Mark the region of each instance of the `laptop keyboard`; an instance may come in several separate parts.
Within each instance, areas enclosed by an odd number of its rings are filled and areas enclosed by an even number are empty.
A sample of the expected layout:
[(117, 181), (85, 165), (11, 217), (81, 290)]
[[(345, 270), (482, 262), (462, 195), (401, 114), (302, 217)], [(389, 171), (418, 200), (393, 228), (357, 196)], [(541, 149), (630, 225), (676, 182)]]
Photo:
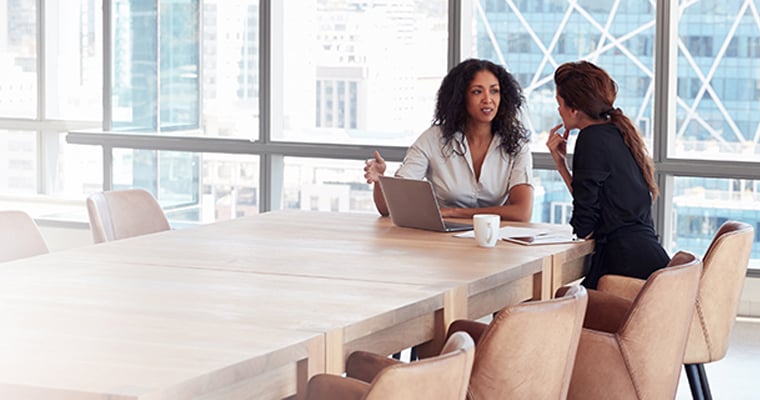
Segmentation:
[(444, 222), (444, 225), (447, 231), (456, 231), (467, 230), (471, 230), (473, 229), (473, 225), (465, 223), (449, 222)]

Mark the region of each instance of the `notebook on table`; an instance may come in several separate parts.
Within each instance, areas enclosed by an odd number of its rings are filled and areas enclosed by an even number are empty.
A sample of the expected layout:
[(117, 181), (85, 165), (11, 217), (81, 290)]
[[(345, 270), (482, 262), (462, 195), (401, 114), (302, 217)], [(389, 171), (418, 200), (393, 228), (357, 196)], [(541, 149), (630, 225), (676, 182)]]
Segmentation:
[(554, 244), (582, 242), (583, 240), (576, 237), (576, 235), (568, 231), (555, 231), (538, 228), (520, 227), (506, 226), (501, 228), (500, 235), (502, 239), (508, 241), (524, 245), (531, 245)]
[(574, 243), (583, 242), (585, 239), (578, 239), (575, 235), (562, 233), (545, 233), (547, 234), (542, 234), (530, 236), (524, 236), (504, 237), (501, 239), (508, 241), (524, 245), (540, 245), (551, 244)]
[(472, 224), (458, 223), (443, 220), (432, 186), (427, 180), (406, 179), (387, 176), (381, 176), (379, 182), (387, 206), (393, 223), (398, 226), (444, 232), (464, 231), (473, 229)]

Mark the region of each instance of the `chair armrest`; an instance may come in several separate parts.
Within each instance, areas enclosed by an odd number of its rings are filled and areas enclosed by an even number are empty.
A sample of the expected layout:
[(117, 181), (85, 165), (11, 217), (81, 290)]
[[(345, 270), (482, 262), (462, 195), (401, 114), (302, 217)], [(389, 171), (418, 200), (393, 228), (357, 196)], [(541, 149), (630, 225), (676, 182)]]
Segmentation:
[(587, 329), (582, 329), (570, 385), (570, 395), (566, 398), (587, 399), (628, 399), (635, 398), (636, 389), (632, 385), (630, 376), (627, 372), (628, 368), (617, 341), (615, 334)]
[(634, 300), (646, 282), (646, 280), (618, 275), (605, 275), (600, 278), (597, 286), (597, 290), (608, 293), (614, 294), (632, 301)]
[(481, 322), (470, 320), (460, 319), (462, 320), (456, 320), (452, 322), (448, 329), (447, 336), (446, 334), (447, 339), (455, 332), (462, 331), (468, 333), (473, 339), (476, 345), (489, 325)]
[(350, 378), (344, 378), (338, 375), (322, 374), (317, 374), (308, 381), (306, 400), (331, 400), (335, 399), (356, 400), (360, 400), (369, 389), (369, 384)]
[(583, 324), (584, 328), (611, 333), (616, 333), (627, 317), (629, 311), (632, 304), (631, 300), (608, 293), (596, 290), (588, 289), (588, 304)]
[(351, 353), (346, 362), (346, 376), (352, 378), (365, 382), (370, 383), (381, 370), (387, 367), (401, 363), (400, 361), (384, 356), (364, 351), (356, 351)]

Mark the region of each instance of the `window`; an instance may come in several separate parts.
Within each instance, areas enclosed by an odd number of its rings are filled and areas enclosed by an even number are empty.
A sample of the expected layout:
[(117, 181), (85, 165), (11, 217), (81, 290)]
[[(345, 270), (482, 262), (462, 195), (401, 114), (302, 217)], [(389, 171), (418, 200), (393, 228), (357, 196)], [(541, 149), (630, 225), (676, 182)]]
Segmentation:
[[(699, 6), (701, 2), (684, 2), (679, 29), (684, 44), (678, 48), (678, 84), (689, 82), (689, 89), (683, 90), (679, 87), (677, 106), (677, 129), (671, 133), (669, 155), (673, 157), (745, 161), (757, 160), (760, 149), (757, 145), (758, 136), (756, 132), (760, 119), (755, 100), (756, 84), (756, 60), (744, 57), (725, 59), (735, 53), (736, 42), (760, 43), (760, 31), (749, 7), (744, 7), (746, 1), (736, 0), (726, 0), (706, 12)], [(706, 25), (710, 26), (710, 36), (704, 35)], [(723, 91), (715, 82), (719, 80), (724, 83)], [(723, 46), (728, 47), (725, 52), (715, 51)]]
[(536, 169), (534, 172), (534, 209), (531, 221), (553, 223), (568, 223), (572, 212), (572, 199), (568, 190), (564, 182), (556, 170), (548, 170)]
[[(65, 7), (54, 1), (30, 1), (10, 0), (3, 3), (0, 21), (4, 33), (0, 35), (0, 149), (5, 167), (0, 174), (0, 194), (29, 195), (48, 194), (60, 197), (81, 196), (93, 187), (99, 187), (101, 181), (102, 159), (98, 148), (70, 145), (65, 142), (65, 134), (68, 129), (99, 127), (102, 114), (102, 3), (96, 0), (77, 0), (66, 3)], [(38, 215), (36, 208), (28, 211), (33, 215)], [(45, 20), (44, 30), (39, 24)], [(52, 207), (38, 207), (47, 211)]]
[(7, 12), (0, 13), (0, 24), (6, 32), (0, 38), (0, 58), (2, 62), (0, 66), (0, 94), (0, 117), (33, 118), (37, 117), (37, 47), (36, 32), (37, 28), (36, 15), (36, 3), (22, 0), (9, 0), (7, 4)]
[(36, 192), (37, 176), (36, 172), (37, 148), (34, 134), (32, 132), (0, 130), (0, 165), (0, 193), (31, 194)]
[[(675, 175), (671, 180), (672, 200), (667, 207), (664, 243), (671, 249), (684, 249), (703, 254), (718, 227), (727, 220), (739, 220), (755, 225), (760, 218), (757, 210), (757, 180), (733, 178), (726, 168), (756, 160), (759, 152), (757, 129), (760, 122), (755, 100), (756, 77), (753, 58), (744, 57), (743, 42), (748, 44), (760, 37), (760, 30), (747, 2), (739, 0), (724, 1), (707, 3), (682, 1), (682, 14), (678, 29), (683, 41), (678, 49), (677, 70), (679, 84), (688, 83), (689, 89), (679, 89), (676, 104), (676, 128), (669, 134), (667, 156), (673, 159), (687, 159), (691, 174), (697, 169), (704, 171), (723, 171), (724, 178), (711, 178)], [(750, 266), (760, 267), (757, 261), (760, 254), (753, 250)], [(709, 160), (714, 163), (701, 165), (699, 160)], [(667, 170), (667, 163), (659, 171)]]
[(112, 129), (118, 131), (158, 133), (168, 131), (195, 129), (199, 128), (199, 89), (198, 0), (182, 0), (154, 2), (123, 0), (114, 0), (112, 14), (113, 28), (111, 102)]
[[(373, 187), (367, 184), (364, 178), (363, 163), (359, 161), (348, 160), (284, 157), (284, 184), (282, 204), (284, 209), (292, 209), (330, 211), (375, 212), (375, 207), (372, 195)], [(388, 162), (386, 174), (393, 174), (399, 167), (400, 163)]]
[[(475, 56), (486, 57), (505, 65), (522, 85), (528, 108), (526, 126), (531, 131), (533, 152), (546, 152), (546, 138), (550, 128), (560, 122), (554, 92), (554, 69), (563, 62), (585, 59), (601, 64), (607, 69), (620, 86), (617, 103), (634, 121), (649, 121), (652, 117), (652, 74), (655, 66), (650, 44), (654, 41), (654, 9), (643, 10), (635, 17), (620, 18), (620, 9), (613, 7), (612, 3), (591, 1), (563, 4), (561, 9), (553, 2), (551, 12), (533, 14), (523, 7), (483, 13), (476, 9), (486, 2), (475, 2), (473, 22), (481, 38), (486, 31), (496, 37), (496, 41), (478, 40), (473, 50)], [(572, 212), (572, 200), (568, 190), (558, 173), (552, 169), (536, 169), (535, 173), (533, 221), (567, 223)], [(652, 135), (650, 124), (642, 122), (640, 126), (650, 143)], [(572, 151), (577, 136), (572, 134), (567, 148)], [(520, 52), (514, 49), (513, 38), (520, 38)], [(526, 29), (536, 34), (529, 36), (525, 34)], [(542, 167), (554, 167), (552, 162)], [(604, 21), (616, 21), (610, 25)]]
[(738, 41), (737, 37), (732, 37), (727, 48), (725, 53), (726, 57), (737, 57), (739, 54), (738, 45)]
[[(46, 86), (45, 107), (46, 117), (50, 119), (61, 119), (95, 121), (100, 122), (102, 118), (103, 55), (102, 50), (102, 8), (96, 2), (83, 0), (69, 3), (54, 1), (45, 2), (46, 23), (45, 30), (45, 82)], [(28, 1), (24, 3), (35, 3)]]
[[(552, 12), (532, 13), (526, 7), (512, 8), (485, 12), (481, 8), (484, 2), (475, 1), (472, 24), (476, 26), (474, 56), (488, 58), (507, 67), (522, 85), (529, 109), (525, 123), (532, 134), (533, 152), (546, 152), (544, 144), (550, 128), (559, 122), (553, 84), (553, 70), (563, 62), (586, 59), (604, 66), (621, 87), (616, 106), (620, 107), (635, 120), (652, 119), (652, 78), (654, 67), (651, 45), (654, 39), (654, 22), (655, 14), (653, 9), (642, 10), (633, 17), (620, 18), (621, 9), (614, 7), (612, 2), (592, 1), (563, 3), (561, 11), (554, 2)], [(645, 131), (644, 135), (651, 143), (652, 131)], [(490, 36), (495, 40), (484, 40)]]
[[(459, 37), (449, 23), (448, 0), (385, 0), (376, 2), (220, 0), (75, 0), (62, 5), (49, 0), (9, 0), (1, 19), (8, 32), (0, 37), (0, 93), (0, 152), (6, 171), (0, 171), (0, 190), (5, 194), (47, 194), (80, 199), (93, 190), (133, 186), (151, 188), (174, 220), (205, 222), (279, 208), (299, 208), (375, 212), (362, 172), (363, 162), (380, 145), (387, 159), (399, 161), (408, 145), (430, 124), (437, 88), (454, 57), (486, 57), (506, 66), (515, 74), (527, 98), (526, 125), (532, 132), (536, 175), (535, 221), (565, 222), (572, 210), (570, 196), (545, 153), (546, 132), (559, 121), (551, 76), (559, 63), (583, 58), (594, 61), (609, 70), (620, 86), (618, 104), (642, 130), (654, 157), (664, 197), (676, 210), (657, 204), (657, 224), (672, 249), (704, 233), (728, 216), (717, 207), (742, 207), (737, 193), (756, 192), (760, 178), (757, 166), (760, 82), (756, 75), (760, 36), (754, 5), (746, 0), (682, 0), (673, 18), (680, 17), (675, 42), (677, 91), (672, 98), (657, 98), (653, 84), (668, 65), (656, 59), (656, 7), (672, 5), (666, 1), (471, 0), (462, 3), (470, 21), (461, 21), (467, 38)], [(66, 132), (92, 128), (143, 134), (119, 136), (135, 148), (115, 148), (112, 158), (103, 158), (100, 147), (67, 143)], [(664, 117), (655, 113), (654, 105), (674, 103), (675, 128), (661, 134)], [(705, 189), (704, 204), (697, 210), (693, 187)], [(111, 93), (103, 99), (102, 84), (110, 82)], [(113, 70), (103, 77), (103, 59)]]
[(748, 38), (748, 44), (747, 53), (749, 57), (758, 58), (760, 58), (760, 37), (752, 37)]
[[(341, 2), (325, 1), (299, 2), (282, 2), (273, 31), (273, 64), (279, 66), (272, 76), (273, 92), (272, 106), (274, 114), (272, 140), (291, 141), (354, 144), (410, 145), (415, 138), (429, 126), (434, 110), (434, 97), (441, 80), (446, 73), (447, 15), (447, 0), (420, 1)], [(315, 93), (315, 82), (323, 82), (320, 93)], [(350, 91), (340, 90), (342, 84)]]
[(202, 42), (203, 59), (202, 72), (204, 79), (202, 87), (203, 97), (203, 106), (201, 122), (202, 134), (206, 136), (247, 138), (254, 140), (259, 138), (259, 74), (259, 0), (238, 0), (222, 1), (202, 0), (203, 20), (201, 31), (205, 33)]
[(684, 41), (686, 45), (690, 51), (690, 55), (694, 57), (713, 57), (713, 38), (708, 36), (686, 36)]
[[(718, 228), (726, 221), (735, 220), (746, 222), (752, 225), (760, 224), (760, 211), (756, 206), (760, 200), (760, 192), (757, 191), (758, 181), (739, 179), (725, 179), (690, 177), (674, 177), (674, 183), (672, 218), (672, 234), (663, 241), (670, 249), (681, 249), (690, 251), (696, 254), (704, 254)], [(756, 239), (752, 249), (752, 266), (760, 267), (757, 262), (760, 257), (760, 240)]]

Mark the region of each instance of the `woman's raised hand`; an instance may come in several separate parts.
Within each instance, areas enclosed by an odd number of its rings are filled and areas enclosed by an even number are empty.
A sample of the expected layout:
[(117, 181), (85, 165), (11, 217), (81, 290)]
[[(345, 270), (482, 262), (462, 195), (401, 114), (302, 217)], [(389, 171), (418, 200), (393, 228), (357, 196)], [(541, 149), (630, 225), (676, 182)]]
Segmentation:
[(364, 176), (368, 184), (369, 183), (374, 183), (378, 182), (380, 176), (384, 175), (387, 167), (385, 161), (381, 156), (378, 151), (374, 151), (374, 158), (370, 159), (366, 161), (364, 169), (365, 173)]
[(561, 133), (558, 133), (559, 129), (564, 125), (560, 124), (552, 128), (546, 143), (546, 144), (556, 165), (565, 165), (567, 149), (567, 140), (569, 136), (569, 131), (567, 130)]

